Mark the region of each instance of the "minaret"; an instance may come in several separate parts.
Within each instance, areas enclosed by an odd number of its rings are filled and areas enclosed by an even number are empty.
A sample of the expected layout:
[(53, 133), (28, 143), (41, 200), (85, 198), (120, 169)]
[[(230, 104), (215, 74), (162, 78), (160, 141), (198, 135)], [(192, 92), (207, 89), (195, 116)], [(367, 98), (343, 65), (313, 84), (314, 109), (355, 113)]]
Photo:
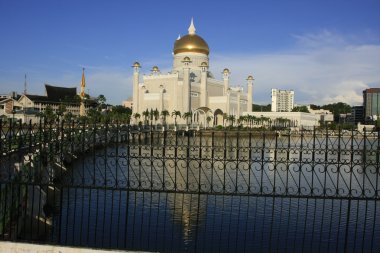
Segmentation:
[(227, 93), (228, 88), (229, 90), (229, 80), (230, 72), (228, 68), (225, 68), (222, 73), (223, 74), (224, 88), (224, 95), (228, 94)]
[(253, 80), (254, 80), (253, 76), (249, 75), (251, 76), (248, 76), (247, 81), (247, 89), (248, 87), (247, 94), (247, 112), (252, 112), (252, 108), (253, 100), (252, 96), (253, 94)]
[(202, 62), (201, 65), (201, 76), (200, 93), (200, 107), (206, 107), (208, 106), (207, 95), (207, 76), (208, 66), (206, 62)]
[(230, 97), (230, 93), (231, 89), (229, 87), (226, 92), (227, 100), (226, 111), (227, 115), (230, 115), (231, 112), (230, 111), (231, 104)]
[(190, 70), (189, 63), (191, 63), (191, 62), (190, 58), (186, 56), (183, 60), (182, 63), (183, 61), (183, 97), (183, 112), (190, 112), (191, 110), (191, 99), (190, 80)]
[(140, 62), (135, 62), (132, 66), (134, 71), (133, 76), (133, 103), (132, 110), (133, 114), (139, 112), (139, 70), (141, 67), (142, 66), (138, 63)]
[(241, 109), (241, 105), (240, 101), (241, 95), (241, 91), (240, 88), (237, 92), (237, 118), (240, 117)]
[(80, 106), (80, 116), (84, 116), (86, 115), (85, 108), (85, 102), (84, 104), (85, 96), (85, 77), (84, 70), (85, 70), (83, 67), (82, 73), (81, 88), (80, 99), (81, 97)]

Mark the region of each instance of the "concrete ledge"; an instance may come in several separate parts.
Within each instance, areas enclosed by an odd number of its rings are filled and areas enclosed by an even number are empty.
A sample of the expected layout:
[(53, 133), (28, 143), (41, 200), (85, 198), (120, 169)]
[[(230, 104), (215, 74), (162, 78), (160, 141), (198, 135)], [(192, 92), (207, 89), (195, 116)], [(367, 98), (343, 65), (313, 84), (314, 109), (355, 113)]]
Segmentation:
[(108, 250), (103, 250), (84, 248), (67, 247), (63, 246), (46, 245), (32, 244), (26, 243), (4, 242), (0, 242), (0, 252), (3, 253), (86, 253), (90, 252), (95, 253), (110, 253), (110, 252), (114, 253), (123, 252), (123, 253), (128, 252), (143, 252), (141, 251), (130, 251)]

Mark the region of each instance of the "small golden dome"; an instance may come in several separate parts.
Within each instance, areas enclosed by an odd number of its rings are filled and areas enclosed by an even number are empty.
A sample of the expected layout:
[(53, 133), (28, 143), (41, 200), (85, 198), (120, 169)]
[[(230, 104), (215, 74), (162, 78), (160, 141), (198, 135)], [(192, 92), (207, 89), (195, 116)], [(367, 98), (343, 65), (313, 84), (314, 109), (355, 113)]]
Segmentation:
[(187, 55), (185, 58), (184, 56), (183, 62), (190, 62), (191, 61), (189, 57)]
[(254, 79), (252, 75), (249, 75), (247, 79), (248, 80), (254, 80)]
[(223, 71), (223, 73), (229, 74), (230, 72), (228, 68), (225, 68)]
[(202, 62), (201, 65), (203, 67), (207, 67), (208, 66), (207, 62)]
[(208, 55), (209, 53), (209, 49), (208, 45), (204, 39), (199, 36), (195, 34), (188, 34), (179, 39), (175, 41), (173, 50), (174, 54), (176, 54), (186, 52), (191, 52), (202, 53)]
[(139, 67), (140, 69), (141, 66), (139, 62), (133, 62), (135, 63), (131, 66), (134, 67)]
[(157, 66), (153, 66), (152, 71), (155, 72), (159, 72), (159, 68)]

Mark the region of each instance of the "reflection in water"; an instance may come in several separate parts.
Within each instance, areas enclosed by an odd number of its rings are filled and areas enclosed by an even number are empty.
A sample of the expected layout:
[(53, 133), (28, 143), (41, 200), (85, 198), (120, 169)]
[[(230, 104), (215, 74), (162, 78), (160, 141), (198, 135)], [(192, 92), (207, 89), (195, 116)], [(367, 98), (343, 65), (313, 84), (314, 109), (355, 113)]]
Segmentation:
[[(56, 217), (56, 221), (54, 234), (63, 244), (92, 247), (99, 247), (166, 252), (321, 252), (344, 252), (346, 248), (351, 252), (380, 252), (380, 218), (376, 213), (380, 207), (380, 203), (373, 201), (342, 200), (235, 196), (153, 192), (91, 190), (87, 189), (64, 189), (60, 217)], [(58, 229), (60, 223), (62, 229)]]
[[(185, 145), (191, 138), (179, 140), (178, 146), (171, 138), (162, 146), (162, 139), (152, 144), (123, 146), (96, 151), (76, 163), (63, 182), (71, 187), (62, 189), (62, 198), (58, 200), (61, 211), (54, 219), (54, 236), (60, 243), (71, 245), (166, 252), (346, 252), (380, 252), (380, 217), (377, 213), (380, 207), (379, 201), (369, 200), (290, 198), (285, 194), (297, 194), (298, 189), (305, 196), (322, 194), (321, 189), (330, 189), (326, 194), (344, 196), (348, 194), (361, 196), (364, 184), (376, 186), (379, 179), (378, 171), (372, 163), (363, 168), (363, 153), (356, 151), (363, 143), (356, 143), (355, 150), (348, 139), (344, 144), (345, 150), (327, 149), (324, 141), (316, 142), (313, 138), (295, 139), (290, 143), (286, 137), (266, 139), (265, 145), (259, 137), (250, 139), (215, 139), (205, 138), (191, 139), (191, 145)], [(281, 197), (266, 197), (252, 196), (261, 193), (285, 195)], [(330, 139), (328, 145), (336, 147), (338, 141)], [(247, 193), (249, 188), (250, 196), (236, 195), (236, 193)], [(367, 158), (376, 158), (376, 154), (370, 153)], [(376, 192), (366, 191), (367, 196), (372, 196)], [(235, 195), (217, 195), (221, 193), (232, 193)], [(194, 194), (199, 192), (212, 194)]]

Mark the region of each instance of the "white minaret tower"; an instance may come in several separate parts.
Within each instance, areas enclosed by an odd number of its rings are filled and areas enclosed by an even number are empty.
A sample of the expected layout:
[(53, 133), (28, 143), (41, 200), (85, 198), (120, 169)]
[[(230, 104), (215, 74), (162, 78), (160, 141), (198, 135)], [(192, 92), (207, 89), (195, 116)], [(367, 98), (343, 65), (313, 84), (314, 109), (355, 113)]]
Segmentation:
[(227, 91), (229, 88), (229, 80), (230, 72), (228, 68), (225, 68), (222, 73), (223, 74), (224, 88), (224, 95), (227, 95)]
[(142, 66), (138, 63), (140, 62), (135, 62), (132, 66), (134, 71), (133, 76), (133, 101), (132, 112), (133, 114), (138, 112), (139, 110), (139, 70), (141, 67)]
[(208, 105), (207, 96), (208, 98), (207, 89), (207, 76), (208, 66), (207, 62), (202, 62), (201, 65), (201, 75), (200, 94), (200, 107), (207, 107)]
[(239, 117), (241, 113), (241, 104), (240, 100), (241, 96), (241, 91), (240, 88), (237, 92), (237, 117)]
[(190, 112), (191, 110), (191, 104), (190, 106), (191, 101), (191, 97), (190, 78), (190, 67), (189, 65), (191, 62), (190, 58), (186, 56), (183, 60), (183, 88), (184, 86), (183, 93), (184, 97), (183, 106), (183, 112)]
[(254, 79), (252, 75), (249, 75), (247, 79), (247, 89), (248, 87), (247, 94), (247, 112), (252, 112), (252, 108), (253, 100), (252, 95), (253, 97), (253, 83)]

